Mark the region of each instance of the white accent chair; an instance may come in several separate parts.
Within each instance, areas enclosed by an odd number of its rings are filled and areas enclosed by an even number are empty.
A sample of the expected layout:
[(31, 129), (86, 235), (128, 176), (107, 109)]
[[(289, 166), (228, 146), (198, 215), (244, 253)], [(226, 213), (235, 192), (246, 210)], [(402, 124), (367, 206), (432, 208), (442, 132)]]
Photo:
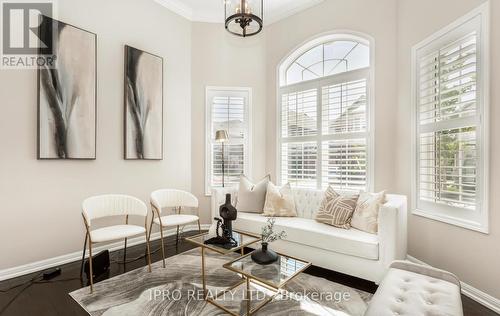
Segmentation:
[[(178, 246), (179, 238), (179, 228), (191, 223), (197, 222), (199, 231), (201, 234), (201, 229), (199, 217), (198, 200), (193, 194), (185, 191), (173, 189), (163, 189), (152, 192), (150, 199), (152, 210), (152, 217), (149, 232), (149, 238), (150, 238), (153, 222), (160, 227), (162, 256), (163, 260), (163, 266), (165, 269), (165, 261), (163, 228), (167, 227), (177, 227), (176, 246)], [(161, 216), (161, 211), (166, 208), (173, 208), (177, 214)], [(195, 208), (197, 215), (181, 214), (183, 208)]]
[[(320, 190), (299, 188), (292, 188), (298, 217), (276, 217), (275, 227), (277, 232), (283, 230), (287, 232), (287, 238), (273, 243), (271, 247), (275, 250), (296, 257), (311, 261), (314, 265), (372, 281), (376, 283), (380, 282), (391, 264), (394, 260), (406, 258), (407, 240), (407, 202), (405, 196), (388, 194), (386, 203), (380, 207), (378, 222), (378, 234), (372, 234), (353, 228), (348, 230), (335, 227), (315, 221), (315, 217), (324, 196), (324, 191)], [(266, 224), (267, 218), (261, 214), (239, 212), (236, 220), (233, 224), (233, 228), (244, 232), (260, 235), (262, 227)], [(220, 205), (224, 203), (226, 193), (231, 193), (233, 206), (237, 200), (238, 187), (214, 189), (212, 195), (212, 217), (217, 216)], [(257, 243), (249, 247), (258, 247)]]
[[(101, 195), (88, 198), (82, 202), (82, 214), (86, 230), (86, 234), (82, 260), (83, 264), (87, 242), (89, 250), (89, 262), (90, 286), (91, 294), (93, 290), (92, 245), (96, 243), (107, 242), (119, 239), (125, 239), (124, 252), (124, 261), (126, 258), (127, 238), (139, 235), (144, 234), (146, 238), (147, 251), (149, 272), (151, 272), (151, 265), (149, 241), (147, 237), (147, 206), (143, 201), (131, 196), (116, 194), (110, 194), (108, 195)], [(125, 224), (108, 226), (96, 229), (91, 229), (92, 220), (110, 216), (125, 216)], [(129, 216), (139, 216), (144, 217), (144, 226), (133, 225), (128, 223)]]

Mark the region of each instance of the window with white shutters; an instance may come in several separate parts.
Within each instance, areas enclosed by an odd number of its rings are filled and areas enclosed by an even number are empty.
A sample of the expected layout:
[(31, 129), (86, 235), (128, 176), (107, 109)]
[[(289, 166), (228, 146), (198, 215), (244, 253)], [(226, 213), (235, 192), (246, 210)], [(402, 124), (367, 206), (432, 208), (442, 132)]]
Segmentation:
[(279, 167), (280, 179), (282, 183), (290, 182), (294, 186), (314, 188), (325, 188), (329, 185), (341, 190), (368, 190), (371, 186), (370, 150), (371, 150), (369, 85), (371, 76), (369, 43), (365, 40), (344, 35), (334, 40), (326, 39), (324, 43), (317, 44), (297, 57), (279, 72), (285, 77), (280, 79), (280, 124)]
[[(207, 121), (206, 125), (207, 129), (206, 178), (206, 194), (210, 194), (212, 188), (217, 187), (222, 187), (223, 171), (223, 156), (224, 156), (224, 187), (232, 186), (238, 183), (241, 174), (249, 173), (249, 140), (250, 136), (249, 111), (251, 92), (249, 88), (225, 88), (209, 87), (206, 92), (207, 104)], [(226, 130), (229, 138), (223, 145), (215, 140), (215, 135), (217, 130)], [(224, 146), (224, 155), (221, 153)]]
[(486, 134), (484, 115), (486, 108), (486, 80), (484, 64), (485, 30), (485, 12), (479, 11), (414, 47), (414, 58), (416, 129), (415, 152), (416, 156), (415, 177), (415, 213), (474, 229), (484, 230), (486, 217), (484, 208), (487, 185), (485, 179), (486, 152), (484, 142)]

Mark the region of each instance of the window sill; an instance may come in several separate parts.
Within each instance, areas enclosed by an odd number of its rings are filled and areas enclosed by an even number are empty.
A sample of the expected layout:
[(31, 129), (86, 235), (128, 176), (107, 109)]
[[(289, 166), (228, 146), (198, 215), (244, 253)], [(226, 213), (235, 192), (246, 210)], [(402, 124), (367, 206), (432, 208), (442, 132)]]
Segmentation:
[(488, 225), (477, 221), (468, 220), (460, 218), (449, 216), (438, 212), (426, 211), (418, 209), (413, 209), (411, 214), (449, 224), (463, 228), (475, 231), (485, 234), (489, 234)]

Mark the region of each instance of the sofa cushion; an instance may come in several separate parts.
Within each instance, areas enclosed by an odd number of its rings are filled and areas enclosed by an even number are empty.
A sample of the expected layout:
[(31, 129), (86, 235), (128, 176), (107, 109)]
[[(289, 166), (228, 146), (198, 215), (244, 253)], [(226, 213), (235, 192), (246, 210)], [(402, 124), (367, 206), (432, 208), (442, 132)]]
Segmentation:
[[(378, 261), (379, 253), (379, 247), (378, 236), (355, 229), (346, 230), (317, 222), (313, 219), (294, 217), (276, 217), (275, 230), (278, 231), (284, 230), (287, 234), (286, 241), (302, 244), (326, 250)], [(238, 212), (238, 218), (233, 224), (233, 228), (255, 234), (260, 234), (262, 226), (264, 226), (268, 218), (259, 214)]]
[(292, 188), (293, 193), (298, 217), (305, 218), (313, 219), (315, 216), (319, 208), (324, 197), (324, 191), (315, 189)]

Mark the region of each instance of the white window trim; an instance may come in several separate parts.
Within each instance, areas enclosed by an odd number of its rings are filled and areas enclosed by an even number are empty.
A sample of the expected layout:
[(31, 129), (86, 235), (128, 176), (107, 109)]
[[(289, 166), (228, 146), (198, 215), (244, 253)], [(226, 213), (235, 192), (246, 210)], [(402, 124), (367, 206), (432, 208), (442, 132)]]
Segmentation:
[(211, 104), (209, 98), (210, 91), (244, 92), (248, 94), (248, 103), (245, 111), (245, 115), (247, 119), (247, 136), (245, 142), (245, 146), (246, 150), (244, 158), (244, 175), (252, 175), (253, 140), (252, 136), (253, 132), (252, 107), (252, 88), (248, 87), (237, 87), (215, 86), (206, 86), (205, 93), (205, 196), (212, 196), (212, 189), (210, 181), (211, 179), (209, 173), (211, 169), (211, 124), (212, 119)]
[[(290, 88), (297, 87), (306, 88), (312, 85), (317, 88), (317, 81), (334, 82), (338, 82), (339, 78), (349, 76), (349, 73), (353, 73), (361, 71), (368, 71), (367, 82), (367, 98), (368, 102), (367, 109), (367, 129), (366, 133), (370, 136), (367, 137), (367, 191), (374, 191), (374, 182), (375, 174), (374, 170), (375, 162), (375, 70), (375, 43), (374, 38), (364, 33), (348, 30), (337, 30), (319, 34), (307, 40), (300, 44), (281, 60), (276, 69), (276, 122), (276, 162), (275, 179), (279, 185), (283, 185), (281, 177), (282, 163), (281, 159), (282, 149), (281, 120), (281, 97), (283, 92)], [(289, 65), (299, 56), (318, 45), (329, 41), (342, 39), (364, 42), (369, 45), (370, 55), (370, 67), (330, 76), (305, 81), (287, 86), (283, 84), (282, 80)], [(318, 150), (317, 180), (319, 184), (322, 176), (321, 172), (321, 158)], [(318, 129), (318, 136), (311, 136), (316, 139), (323, 137), (320, 133), (322, 129)], [(323, 121), (319, 116), (317, 122)], [(322, 94), (318, 94), (318, 105), (320, 96)], [(330, 136), (324, 136), (325, 140)], [(318, 184), (318, 189), (321, 189)]]
[[(412, 180), (412, 198), (411, 206), (412, 214), (439, 221), (472, 230), (487, 234), (489, 233), (489, 118), (489, 95), (490, 83), (489, 79), (490, 37), (490, 5), (488, 1), (470, 12), (432, 35), (416, 45), (412, 49), (411, 68), (412, 140)], [(418, 129), (417, 114), (418, 106), (416, 98), (417, 96), (417, 85), (416, 81), (417, 72), (416, 68), (417, 60), (417, 51), (469, 21), (477, 17), (481, 17), (481, 28), (479, 36), (480, 42), (479, 48), (477, 53), (478, 59), (478, 72), (479, 72), (477, 88), (481, 105), (479, 108), (480, 122), (476, 127), (479, 134), (479, 138), (478, 145), (480, 149), (481, 155), (478, 166), (479, 173), (478, 190), (481, 208), (477, 210), (474, 218), (465, 218), (465, 216), (455, 216), (448, 212), (440, 210), (426, 210), (417, 208), (417, 183), (418, 179), (417, 172), (417, 145)]]

